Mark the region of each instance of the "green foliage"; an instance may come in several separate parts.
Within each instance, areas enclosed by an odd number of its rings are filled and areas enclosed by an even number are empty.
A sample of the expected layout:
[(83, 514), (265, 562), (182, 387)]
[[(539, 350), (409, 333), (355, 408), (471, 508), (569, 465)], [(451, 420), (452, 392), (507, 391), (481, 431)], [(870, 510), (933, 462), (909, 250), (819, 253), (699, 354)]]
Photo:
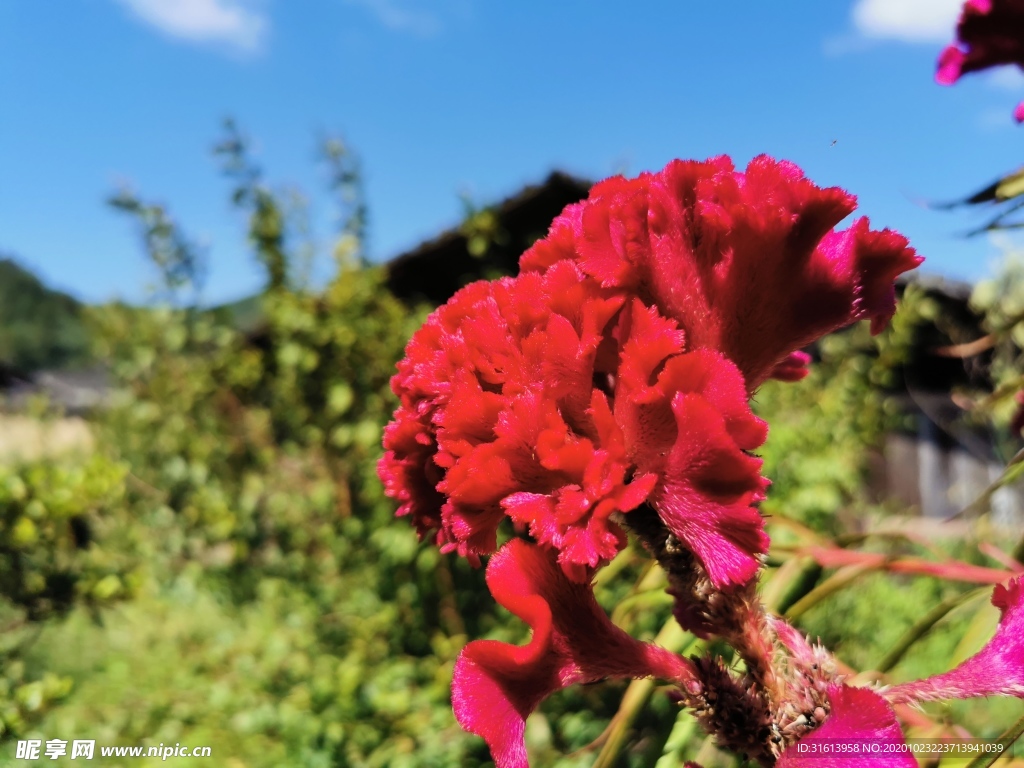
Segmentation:
[(40, 621), (52, 615), (65, 612), (78, 596), (91, 604), (104, 603), (130, 590), (121, 577), (126, 573), (124, 559), (117, 553), (91, 546), (97, 529), (112, 524), (103, 514), (120, 506), (123, 489), (124, 467), (99, 457), (94, 457), (83, 464), (42, 462), (15, 469), (0, 469), (0, 594), (31, 621)]
[[(337, 141), (324, 150), (331, 185), (342, 212), (332, 259), (334, 274), (323, 286), (309, 286), (300, 273), (302, 211), (287, 205), (288, 196), (265, 185), (241, 135), (232, 127), (219, 147), (257, 259), (267, 271), (266, 287), (244, 325), (230, 307), (207, 312), (180, 302), (195, 284), (190, 270), (202, 263), (165, 210), (122, 192), (116, 206), (134, 218), (163, 287), (156, 307), (107, 306), (90, 311), (99, 357), (109, 362), (120, 396), (96, 425), (101, 452), (131, 469), (123, 499), (148, 569), (144, 595), (95, 626), (78, 615), (46, 632), (30, 657), (31, 665), (76, 681), (76, 688), (37, 732), (100, 733), (111, 742), (178, 741), (209, 744), (245, 765), (376, 766), (486, 765), (490, 760), (483, 742), (460, 731), (451, 712), (449, 687), (454, 660), (468, 637), (523, 642), (528, 632), (521, 622), (496, 607), (483, 585), (483, 572), (418, 542), (408, 521), (396, 518), (376, 476), (382, 430), (396, 404), (388, 382), (409, 335), (424, 321), (424, 310), (407, 308), (386, 292), (383, 271), (362, 262), (365, 209), (359, 191), (358, 166)], [(585, 765), (593, 753), (562, 759), (599, 736), (617, 707), (624, 683), (569, 690), (549, 701), (530, 727), (530, 746), (552, 765)], [(646, 557), (631, 550), (619, 564), (624, 578), (599, 590), (599, 598), (611, 609), (646, 566)], [(668, 605), (623, 617), (638, 635), (652, 638), (668, 615)], [(663, 742), (675, 713), (666, 700), (658, 702), (659, 717), (644, 727)], [(91, 649), (79, 657), (59, 657), (57, 649), (68, 645)]]
[(493, 245), (506, 245), (509, 240), (509, 234), (503, 227), (499, 216), (496, 210), (490, 207), (481, 207), (474, 205), (468, 197), (463, 197), (463, 204), (464, 210), (463, 221), (459, 228), (460, 233), (466, 237), (468, 253), (477, 258), (482, 258)]
[(0, 657), (3, 671), (0, 675), (0, 740), (22, 734), (70, 690), (70, 680), (47, 669), (35, 669), (25, 664), (24, 655), (43, 628), (64, 616), (75, 607), (95, 617), (99, 609), (129, 597), (138, 588), (137, 563), (122, 508), (125, 467), (97, 455), (86, 460), (74, 459), (33, 463), (14, 467), (0, 467)]
[(108, 201), (112, 207), (135, 217), (141, 226), (142, 235), (149, 258), (159, 272), (164, 299), (173, 300), (177, 291), (185, 286), (193, 286), (197, 291), (201, 288), (204, 263), (195, 246), (186, 240), (163, 206), (156, 204), (144, 205), (129, 188), (124, 188)]
[(23, 372), (31, 372), (39, 369), (64, 367), (83, 363), (88, 360), (88, 336), (81, 317), (82, 307), (75, 299), (63, 293), (46, 288), (39, 279), (9, 258), (0, 258), (0, 368), (7, 367)]
[(980, 403), (980, 410), (986, 415), (991, 415), (999, 425), (1005, 426), (1009, 423), (1017, 407), (1013, 398), (1024, 386), (1024, 314), (1024, 261), (1019, 254), (1010, 254), (996, 277), (978, 283), (971, 297), (971, 303), (975, 309), (984, 315), (985, 321), (987, 347), (992, 349), (989, 369), (995, 388), (993, 396)]
[(797, 520), (825, 533), (838, 533), (848, 512), (863, 513), (871, 501), (867, 489), (869, 462), (885, 431), (900, 425), (901, 416), (889, 397), (899, 383), (900, 368), (912, 347), (917, 327), (935, 317), (936, 305), (914, 286), (908, 286), (890, 328), (877, 337), (871, 337), (866, 322), (821, 340), (818, 350), (820, 358), (811, 367), (811, 374), (798, 383), (768, 382), (755, 394), (755, 411), (770, 424), (769, 438), (761, 453), (765, 461), (764, 474), (772, 479), (772, 489), (762, 507), (764, 512)]
[(986, 210), (990, 212), (986, 222), (967, 234), (973, 236), (995, 231), (1017, 229), (1022, 226), (1020, 211), (1024, 206), (1024, 202), (1021, 198), (1024, 193), (1024, 168), (1018, 168), (993, 182), (987, 186), (961, 199), (934, 207), (941, 209), (948, 209), (964, 206), (979, 206), (981, 210)]

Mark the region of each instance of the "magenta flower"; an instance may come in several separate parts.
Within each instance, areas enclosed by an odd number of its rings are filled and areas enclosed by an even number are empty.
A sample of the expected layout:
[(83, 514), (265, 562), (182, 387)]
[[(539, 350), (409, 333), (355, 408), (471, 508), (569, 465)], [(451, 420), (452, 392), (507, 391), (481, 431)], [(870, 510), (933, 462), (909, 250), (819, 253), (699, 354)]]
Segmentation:
[(870, 743), (889, 745), (905, 745), (903, 733), (891, 706), (877, 693), (869, 689), (836, 684), (828, 689), (829, 713), (821, 725), (784, 751), (776, 763), (776, 768), (917, 768), (917, 761), (910, 752), (892, 750), (861, 754), (829, 751), (843, 744), (853, 747), (866, 747)]
[[(778, 768), (835, 768), (842, 765), (870, 768), (914, 768), (916, 761), (909, 752), (883, 752), (852, 762), (848, 753), (829, 760), (815, 750), (814, 743), (828, 741), (862, 745), (868, 742), (900, 745), (905, 741), (891, 705), (926, 701), (1004, 695), (1024, 698), (1024, 578), (1018, 576), (1006, 586), (996, 586), (991, 601), (1002, 613), (996, 633), (980, 652), (949, 672), (922, 680), (902, 684), (876, 692), (866, 689), (835, 685), (829, 688), (830, 712), (820, 726), (786, 749), (777, 762)], [(794, 658), (806, 665), (809, 647), (797, 633), (785, 624), (785, 645), (795, 647)]]
[[(963, 7), (957, 29), (957, 42), (944, 49), (939, 57), (936, 78), (941, 85), (950, 85), (956, 82), (962, 75), (996, 66), (1014, 64), (1024, 69), (1024, 0), (967, 0)], [(1020, 102), (1013, 113), (1018, 123), (1024, 121), (1024, 102)]]
[[(794, 628), (778, 618), (767, 619), (777, 680), (765, 690), (752, 691), (749, 680), (734, 681), (709, 659), (694, 663), (652, 645), (635, 641), (611, 623), (595, 602), (590, 588), (567, 579), (547, 552), (534, 545), (512, 540), (491, 560), (487, 573), (488, 584), (499, 603), (530, 624), (534, 634), (528, 646), (515, 646), (493, 641), (475, 641), (466, 646), (456, 665), (453, 683), (453, 705), (460, 725), (487, 740), (498, 768), (522, 768), (528, 765), (523, 740), (525, 719), (545, 697), (566, 686), (611, 677), (657, 677), (679, 686), (678, 697), (722, 745), (781, 768), (912, 768), (917, 764), (910, 752), (891, 749), (906, 744), (892, 705), (930, 700), (996, 695), (1024, 696), (1024, 576), (994, 590), (993, 603), (1002, 609), (1001, 625), (984, 649), (949, 673), (880, 690), (847, 686), (825, 648), (810, 645)], [(834, 751), (839, 744), (861, 748), (861, 754)], [(741, 723), (749, 730), (737, 732), (736, 723)], [(881, 746), (875, 753), (866, 748)]]
[(586, 683), (608, 678), (658, 677), (681, 685), (696, 684), (692, 663), (658, 646), (639, 642), (612, 624), (594, 598), (590, 586), (567, 579), (548, 551), (516, 539), (505, 545), (488, 563), (487, 584), (498, 603), (529, 624), (534, 634), (526, 647), (485, 640), (474, 640), (464, 648), (455, 666), (452, 688), (453, 708), (461, 727), (486, 739), (498, 768), (525, 768), (528, 764), (523, 738), (526, 717), (551, 693), (573, 684)]

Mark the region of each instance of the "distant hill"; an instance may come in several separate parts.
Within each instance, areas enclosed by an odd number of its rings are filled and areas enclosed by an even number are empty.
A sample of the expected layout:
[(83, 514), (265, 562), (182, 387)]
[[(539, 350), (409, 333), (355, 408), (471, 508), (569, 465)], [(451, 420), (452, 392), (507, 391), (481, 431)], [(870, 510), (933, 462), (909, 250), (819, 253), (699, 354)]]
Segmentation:
[(83, 320), (82, 304), (65, 293), (47, 288), (38, 278), (12, 259), (0, 257), (0, 370), (29, 373), (42, 369), (54, 369), (74, 367), (87, 363), (89, 359), (89, 339)]
[[(0, 255), (0, 388), (12, 377), (29, 377), (41, 370), (53, 371), (91, 367), (90, 344), (84, 317), (85, 305), (65, 293), (48, 288), (40, 279), (14, 259)], [(246, 334), (260, 327), (264, 318), (260, 296), (252, 296), (212, 307), (207, 310)]]

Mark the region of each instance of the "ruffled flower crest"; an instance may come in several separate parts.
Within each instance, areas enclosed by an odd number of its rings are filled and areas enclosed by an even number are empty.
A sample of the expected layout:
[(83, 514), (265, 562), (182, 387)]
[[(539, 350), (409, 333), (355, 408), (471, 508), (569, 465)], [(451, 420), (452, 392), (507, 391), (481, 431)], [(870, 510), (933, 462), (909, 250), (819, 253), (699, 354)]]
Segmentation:
[(848, 229), (837, 233), (832, 229), (855, 209), (856, 199), (839, 188), (821, 188), (808, 181), (797, 166), (760, 155), (741, 174), (725, 156), (706, 161), (674, 161), (657, 174), (644, 174), (633, 180), (614, 178), (596, 185), (586, 203), (572, 207), (554, 223), (549, 241), (537, 244), (520, 259), (523, 272), (546, 270), (559, 256), (571, 258), (603, 286), (638, 294), (685, 330), (688, 348), (714, 348), (738, 366), (751, 392), (781, 364), (793, 365), (789, 355), (831, 331), (869, 317), (876, 333), (887, 323), (895, 309), (894, 278), (921, 262), (903, 237), (889, 230), (872, 231), (863, 217)]

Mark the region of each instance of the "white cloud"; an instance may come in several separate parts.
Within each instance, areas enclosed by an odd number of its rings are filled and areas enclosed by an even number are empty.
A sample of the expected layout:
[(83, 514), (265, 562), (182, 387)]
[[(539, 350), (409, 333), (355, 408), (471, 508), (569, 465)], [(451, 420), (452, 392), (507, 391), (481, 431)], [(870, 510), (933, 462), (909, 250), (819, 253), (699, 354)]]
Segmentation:
[(1012, 110), (1007, 104), (999, 107), (991, 107), (979, 113), (976, 119), (976, 124), (978, 128), (985, 132), (992, 132), (1016, 127), (1016, 123), (1012, 118)]
[(955, 29), (964, 0), (857, 0), (852, 13), (853, 22), (857, 30), (866, 37), (892, 39), (914, 43), (933, 43), (952, 42), (955, 36)]
[(395, 0), (347, 0), (348, 4), (361, 6), (369, 11), (385, 26), (393, 30), (407, 32), (422, 37), (430, 37), (438, 33), (441, 28), (440, 20), (431, 12), (420, 8), (412, 7), (413, 3), (405, 2), (401, 4)]
[(155, 27), (168, 36), (193, 42), (225, 44), (238, 51), (251, 52), (259, 49), (267, 32), (268, 24), (266, 17), (257, 7), (257, 0), (117, 0), (141, 20)]

